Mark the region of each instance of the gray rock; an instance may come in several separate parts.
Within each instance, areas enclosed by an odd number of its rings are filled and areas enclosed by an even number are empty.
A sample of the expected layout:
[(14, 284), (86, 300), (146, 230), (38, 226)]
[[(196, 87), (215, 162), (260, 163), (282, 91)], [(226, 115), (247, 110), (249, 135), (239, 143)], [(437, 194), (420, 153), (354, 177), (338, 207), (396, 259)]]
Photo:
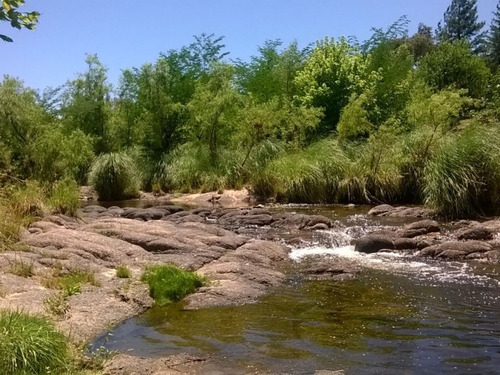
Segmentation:
[(373, 235), (368, 235), (357, 240), (355, 246), (355, 251), (366, 253), (374, 253), (380, 250), (385, 249), (394, 249), (395, 247), (392, 239), (385, 236), (379, 235), (375, 235), (371, 234)]
[(463, 259), (470, 254), (475, 253), (486, 253), (492, 250), (492, 246), (485, 242), (477, 241), (473, 240), (464, 242), (456, 241), (445, 242), (437, 245), (433, 245), (425, 248), (417, 253), (418, 256), (422, 256), (437, 257), (447, 259)]
[(463, 228), (458, 230), (455, 234), (459, 240), (489, 240), (493, 238), (493, 234), (491, 230), (487, 228), (479, 226), (476, 226), (471, 228)]

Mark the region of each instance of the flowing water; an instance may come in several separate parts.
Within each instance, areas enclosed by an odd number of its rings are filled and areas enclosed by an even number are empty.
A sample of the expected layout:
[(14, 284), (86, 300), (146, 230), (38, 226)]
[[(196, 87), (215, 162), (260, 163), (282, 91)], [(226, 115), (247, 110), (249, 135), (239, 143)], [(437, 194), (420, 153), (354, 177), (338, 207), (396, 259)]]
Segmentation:
[[(162, 308), (154, 308), (139, 317), (130, 319), (96, 340), (93, 345), (141, 356), (155, 356), (181, 353), (208, 354), (219, 360), (224, 373), (269, 373), (312, 374), (317, 370), (342, 370), (347, 374), (500, 374), (500, 267), (478, 263), (424, 261), (397, 254), (358, 254), (349, 244), (351, 239), (390, 222), (373, 222), (357, 212), (333, 210), (344, 225), (340, 228), (323, 232), (310, 240), (308, 246), (292, 249), (290, 256), (297, 265), (289, 274), (288, 282), (265, 297), (257, 304), (235, 307), (220, 307), (183, 312), (181, 303)], [(321, 257), (340, 258), (362, 268), (356, 278), (342, 281), (306, 281), (299, 272), (300, 264), (312, 254)], [(331, 209), (313, 208), (324, 213)]]

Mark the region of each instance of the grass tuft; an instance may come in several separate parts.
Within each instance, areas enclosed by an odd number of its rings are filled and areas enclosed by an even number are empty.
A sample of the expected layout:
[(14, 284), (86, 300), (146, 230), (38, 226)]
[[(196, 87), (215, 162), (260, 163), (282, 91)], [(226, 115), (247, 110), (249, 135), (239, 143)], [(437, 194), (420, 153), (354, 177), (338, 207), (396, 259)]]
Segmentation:
[(130, 269), (126, 266), (124, 265), (119, 266), (116, 271), (116, 276), (119, 278), (129, 278), (131, 277), (131, 273)]
[(174, 302), (179, 301), (185, 296), (193, 292), (205, 283), (205, 279), (193, 272), (183, 270), (171, 265), (157, 265), (153, 266), (147, 267), (142, 277), (142, 281), (146, 282), (149, 286), (150, 296), (155, 299), (156, 303), (161, 306)]
[(32, 316), (20, 311), (1, 310), (0, 315), (0, 366), (2, 373), (7, 375), (48, 374), (58, 374), (67, 373), (70, 361), (69, 349), (66, 337), (55, 329), (53, 324), (43, 318)]
[(124, 152), (104, 154), (96, 158), (91, 168), (89, 176), (89, 181), (99, 195), (99, 199), (104, 201), (119, 200), (138, 196), (140, 185), (140, 176), (133, 159), (129, 155)]

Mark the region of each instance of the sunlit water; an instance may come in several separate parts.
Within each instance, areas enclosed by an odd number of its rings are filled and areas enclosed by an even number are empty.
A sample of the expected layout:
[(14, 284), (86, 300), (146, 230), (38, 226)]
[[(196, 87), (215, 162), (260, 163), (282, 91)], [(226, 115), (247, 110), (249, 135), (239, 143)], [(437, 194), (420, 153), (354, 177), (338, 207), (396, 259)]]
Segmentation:
[(371, 230), (373, 226), (363, 216), (349, 216), (342, 221), (345, 226), (321, 234), (307, 246), (292, 249), (290, 256), (298, 266), (311, 255), (348, 261), (363, 269), (355, 279), (340, 281), (307, 282), (297, 273), (291, 273), (287, 284), (275, 290), (256, 304), (236, 307), (223, 307), (186, 311), (178, 304), (163, 308), (154, 308), (141, 316), (128, 320), (97, 340), (94, 345), (142, 356), (155, 356), (182, 353), (209, 354), (219, 362), (224, 373), (269, 373), (312, 374), (317, 370), (342, 370), (347, 374), (500, 374), (500, 267), (478, 263), (444, 262), (424, 261), (400, 254), (358, 254), (350, 244), (351, 239)]

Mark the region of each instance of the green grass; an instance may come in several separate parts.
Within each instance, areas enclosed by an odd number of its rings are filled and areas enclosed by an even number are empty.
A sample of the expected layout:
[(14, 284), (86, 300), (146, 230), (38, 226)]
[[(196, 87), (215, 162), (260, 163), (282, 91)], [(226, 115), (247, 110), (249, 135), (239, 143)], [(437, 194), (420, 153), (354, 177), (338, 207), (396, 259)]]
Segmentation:
[(441, 215), (448, 218), (467, 217), (481, 215), (494, 209), (500, 200), (500, 137), (495, 129), (490, 129), (472, 125), (460, 133), (449, 138), (447, 143), (441, 148), (434, 159), (430, 161), (425, 171), (424, 186), (425, 203), (436, 210)]
[(70, 362), (69, 346), (66, 337), (61, 333), (57, 331), (52, 323), (43, 318), (32, 316), (20, 311), (1, 310), (0, 315), (0, 364), (1, 372), (6, 375), (56, 374), (67, 373)]
[(141, 279), (149, 285), (150, 296), (155, 300), (157, 304), (161, 306), (181, 300), (185, 296), (193, 292), (205, 283), (205, 279), (193, 272), (183, 270), (171, 265), (158, 265), (147, 267)]
[(131, 273), (130, 269), (126, 266), (125, 265), (121, 265), (121, 266), (117, 268), (116, 273), (116, 277), (121, 278), (129, 278), (131, 277)]
[(66, 297), (77, 294), (81, 293), (82, 287), (86, 283), (90, 284), (94, 286), (100, 286), (99, 282), (95, 279), (95, 275), (93, 272), (86, 270), (82, 270), (76, 269), (66, 274), (61, 274), (60, 270), (55, 269), (53, 275), (47, 277), (42, 280), (42, 285), (48, 288), (53, 289), (58, 289), (62, 291), (64, 297)]
[(138, 196), (140, 185), (140, 176), (133, 159), (126, 152), (104, 154), (97, 157), (92, 165), (89, 175), (89, 181), (99, 195), (99, 199), (104, 201), (119, 200)]
[(47, 203), (53, 213), (59, 213), (74, 216), (77, 210), (80, 206), (78, 186), (74, 180), (69, 179), (65, 179), (57, 182), (53, 185)]

